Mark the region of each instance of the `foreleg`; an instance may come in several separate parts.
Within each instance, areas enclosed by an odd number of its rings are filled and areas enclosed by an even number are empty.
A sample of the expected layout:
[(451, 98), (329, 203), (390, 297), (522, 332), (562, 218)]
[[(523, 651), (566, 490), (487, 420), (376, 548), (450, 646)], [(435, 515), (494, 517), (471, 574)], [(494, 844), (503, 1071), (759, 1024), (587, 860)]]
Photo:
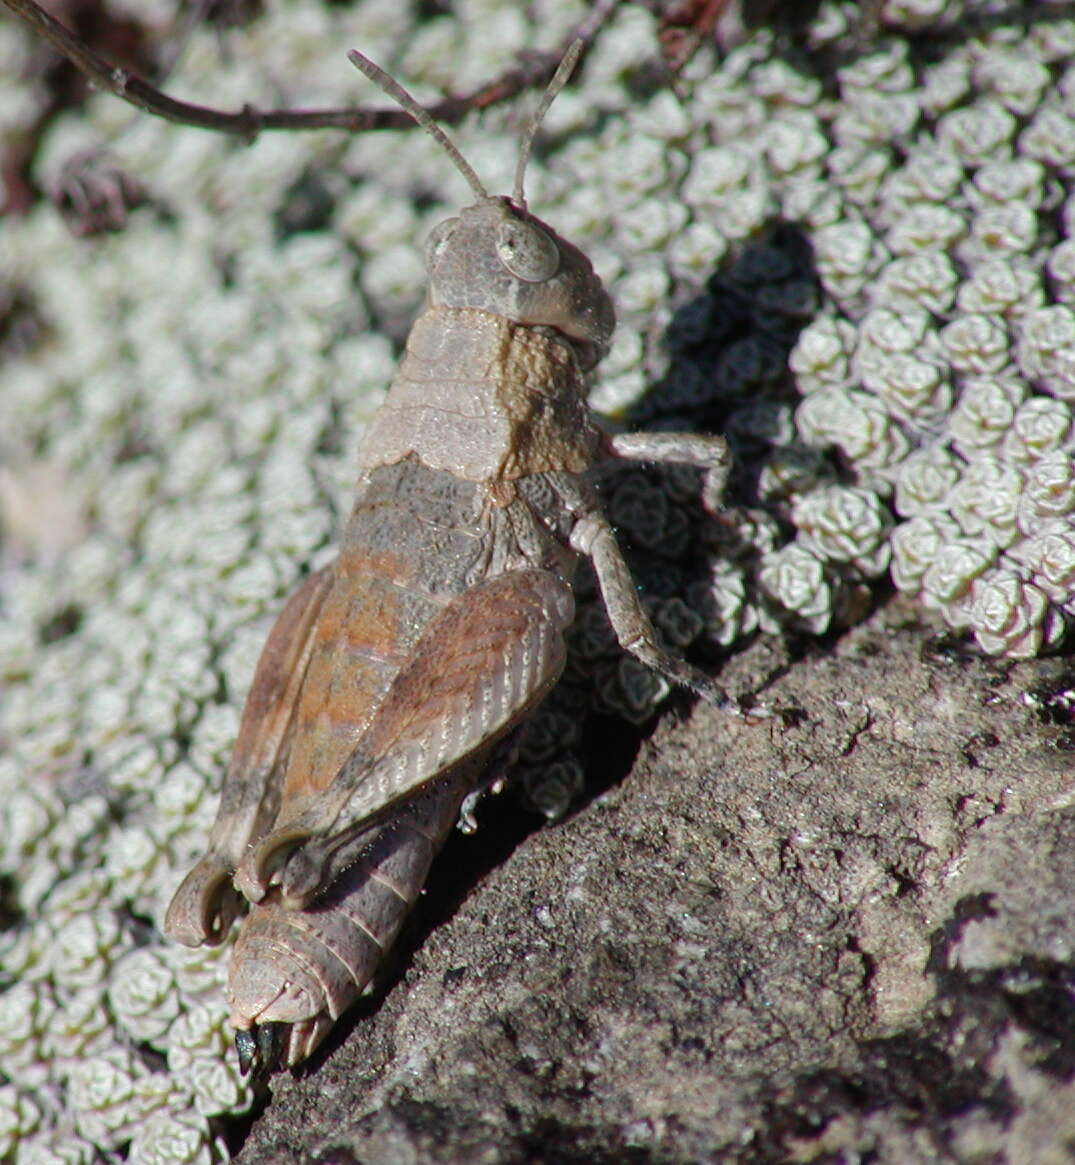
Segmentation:
[(704, 492), (714, 498), (720, 498), (723, 494), (732, 466), (732, 455), (726, 440), (722, 436), (653, 431), (618, 434), (610, 437), (608, 443), (609, 451), (617, 458), (647, 462), (680, 464), (696, 466), (706, 471), (707, 480)]

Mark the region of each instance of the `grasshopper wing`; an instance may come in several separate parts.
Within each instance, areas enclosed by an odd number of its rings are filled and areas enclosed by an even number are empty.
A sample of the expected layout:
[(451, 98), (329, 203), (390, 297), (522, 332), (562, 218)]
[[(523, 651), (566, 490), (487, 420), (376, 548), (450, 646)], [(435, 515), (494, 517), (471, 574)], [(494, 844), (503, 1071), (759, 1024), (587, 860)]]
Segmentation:
[(315, 573), (292, 595), (277, 620), (262, 651), (244, 710), (239, 734), (226, 775), (216, 819), (211, 831), (207, 851), (182, 882), (169, 905), (164, 924), (165, 934), (189, 946), (221, 943), (243, 902), (230, 885), (233, 871), (251, 844), (263, 836), (276, 819), (280, 803), (281, 785), (292, 735), (294, 713), (311, 654), (318, 616), (333, 579), (331, 566)]
[(429, 624), (348, 758), (325, 790), (295, 804), (285, 818), (245, 856), (236, 873), (235, 884), (251, 901), (261, 901), (271, 886), (280, 886), (283, 905), (296, 910), (306, 905), (360, 855), (370, 829), (404, 799), (449, 772), (458, 762), (488, 749), (541, 701), (560, 675), (566, 656), (563, 634), (575, 615), (570, 586), (551, 571), (523, 570), (488, 579), (458, 596)]

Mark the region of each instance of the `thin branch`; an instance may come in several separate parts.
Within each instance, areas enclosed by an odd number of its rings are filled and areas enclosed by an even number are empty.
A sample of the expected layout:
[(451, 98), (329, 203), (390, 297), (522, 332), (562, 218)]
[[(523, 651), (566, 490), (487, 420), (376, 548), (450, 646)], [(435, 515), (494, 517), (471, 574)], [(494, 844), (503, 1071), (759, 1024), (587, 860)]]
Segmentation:
[[(227, 112), (170, 98), (140, 77), (105, 61), (32, 0), (0, 0), (3, 4), (31, 26), (90, 79), (94, 87), (111, 92), (141, 110), (169, 121), (235, 135), (251, 140), (264, 130), (302, 130), (332, 128), (359, 131), (412, 128), (415, 124), (410, 115), (400, 109), (259, 110), (247, 105), (239, 112)], [(561, 47), (547, 52), (533, 51), (518, 65), (467, 94), (445, 98), (430, 107), (429, 112), (439, 123), (456, 124), (466, 113), (508, 100), (529, 87), (547, 84), (571, 42), (580, 38), (589, 43), (620, 0), (599, 0), (585, 20), (566, 37)]]
[(660, 21), (658, 34), (666, 64), (673, 73), (679, 73), (704, 42), (714, 37), (718, 24), (730, 6), (730, 0), (683, 0), (666, 9)]

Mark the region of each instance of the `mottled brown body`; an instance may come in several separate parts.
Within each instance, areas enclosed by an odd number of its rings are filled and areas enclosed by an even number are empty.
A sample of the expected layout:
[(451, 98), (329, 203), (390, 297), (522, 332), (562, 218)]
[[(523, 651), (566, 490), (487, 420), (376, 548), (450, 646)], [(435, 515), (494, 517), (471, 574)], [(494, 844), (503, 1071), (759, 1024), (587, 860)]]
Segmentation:
[[(606, 437), (585, 405), (589, 371), (606, 351), (614, 326), (613, 306), (585, 256), (526, 210), (521, 198), (494, 198), (482, 193), (477, 203), (435, 230), (427, 246), (429, 294), (388, 397), (364, 436), (357, 499), (335, 564), (309, 579), (284, 608), (259, 662), (206, 854), (177, 890), (164, 925), (170, 935), (190, 945), (221, 941), (245, 898), (251, 906), (232, 957), (229, 994), (243, 1064), (300, 1061), (368, 982), (424, 883), (430, 864), (468, 796), (489, 780), (490, 751), (545, 697), (565, 664), (564, 634), (575, 613), (570, 583), (580, 554), (591, 558), (613, 627), (623, 647), (673, 679), (725, 703), (718, 687), (660, 646), (584, 471), (603, 456), (692, 462), (725, 473), (728, 453), (721, 439), (665, 434)], [(283, 1024), (283, 1047), (268, 1037)]]

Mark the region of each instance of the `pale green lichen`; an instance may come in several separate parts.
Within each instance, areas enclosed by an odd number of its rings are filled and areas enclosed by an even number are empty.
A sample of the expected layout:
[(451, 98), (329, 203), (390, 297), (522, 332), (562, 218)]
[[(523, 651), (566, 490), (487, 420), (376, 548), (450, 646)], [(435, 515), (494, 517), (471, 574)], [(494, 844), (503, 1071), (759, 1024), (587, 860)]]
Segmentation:
[[(101, 94), (50, 128), (36, 176), (48, 185), (77, 150), (107, 146), (110, 162), (143, 183), (149, 199), (119, 232), (75, 241), (50, 206), (0, 223), (3, 286), (20, 294), (4, 339), (0, 573), (0, 871), (13, 924), (0, 938), (0, 1161), (88, 1163), (110, 1152), (157, 1163), (224, 1161), (219, 1122), (252, 1101), (227, 1052), (223, 985), (228, 948), (191, 952), (162, 942), (158, 928), (177, 879), (203, 847), (245, 690), (272, 614), (301, 575), (326, 561), (350, 492), (356, 442), (394, 370), (398, 343), (421, 302), (423, 234), (468, 196), (441, 151), (421, 135), (265, 134), (252, 146), (141, 117)], [(577, 81), (553, 106), (527, 182), (533, 207), (591, 255), (619, 305), (620, 327), (594, 400), (667, 427), (702, 419), (735, 439), (743, 468), (726, 509), (692, 480), (645, 469), (611, 477), (603, 486), (662, 636), (674, 646), (721, 650), (761, 627), (824, 631), (844, 617), (863, 582), (884, 573), (989, 651), (1021, 657), (1053, 646), (1071, 614), (1075, 580), (1073, 143), (1075, 22), (1045, 4), (1028, 8), (1022, 24), (954, 35), (972, 0), (886, 0), (878, 40), (854, 55), (858, 6), (827, 0), (793, 62), (767, 30), (718, 61), (706, 45), (674, 94), (645, 80), (655, 49), (653, 15), (627, 5), (601, 35)], [(341, 46), (363, 48), (428, 97), (494, 75), (535, 39), (550, 46), (589, 6), (554, 0), (524, 12), (472, 0), (435, 19), (398, 0), (339, 6), (270, 0), (239, 29), (195, 28), (169, 90), (222, 105), (340, 105), (377, 98), (341, 57)], [(621, 654), (584, 578), (566, 696), (538, 718), (522, 756), (530, 803), (549, 816), (563, 812), (579, 783), (576, 695), (628, 719), (647, 720), (668, 686)], [(518, 107), (470, 118), (455, 136), (491, 189), (511, 187)], [(14, 78), (28, 35), (10, 20), (0, 26), (0, 137), (32, 121), (43, 94)], [(927, 60), (899, 34), (941, 21), (953, 38), (941, 58)], [(170, 28), (177, 4), (114, 3), (155, 28)], [(805, 248), (767, 228), (779, 216), (801, 224)], [(834, 78), (810, 63), (835, 47), (847, 63)]]

